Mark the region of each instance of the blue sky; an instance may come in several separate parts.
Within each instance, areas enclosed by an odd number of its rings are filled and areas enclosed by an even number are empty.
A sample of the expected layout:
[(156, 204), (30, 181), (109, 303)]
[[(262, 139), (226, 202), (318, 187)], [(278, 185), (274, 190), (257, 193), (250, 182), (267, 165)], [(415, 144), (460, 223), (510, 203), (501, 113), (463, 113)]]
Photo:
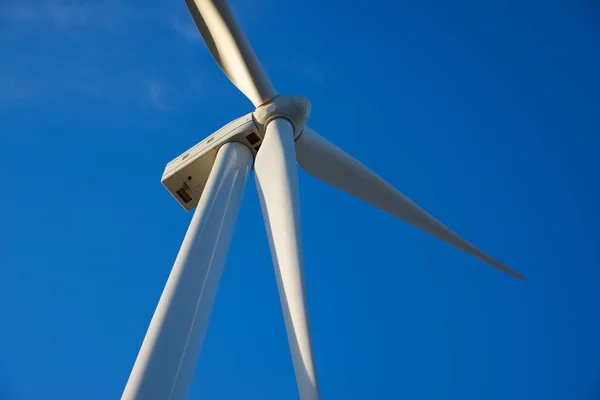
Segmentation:
[[(365, 163), (454, 230), (529, 278), (520, 282), (300, 172), (307, 283), (317, 365), (323, 399), (556, 399), (591, 400), (600, 398), (600, 233), (600, 156), (600, 8), (592, 1), (508, 1), (497, 4), (468, 0), (387, 1), (371, 7), (342, 1), (234, 1), (232, 7), (279, 92), (306, 95), (312, 102), (311, 127)], [(191, 216), (173, 200), (159, 182), (166, 163), (230, 120), (251, 111), (251, 104), (232, 86), (212, 60), (181, 1), (4, 1), (0, 5), (0, 191), (0, 399), (104, 399), (119, 398)], [(250, 178), (190, 399), (295, 399), (297, 393), (267, 240), (254, 184)]]

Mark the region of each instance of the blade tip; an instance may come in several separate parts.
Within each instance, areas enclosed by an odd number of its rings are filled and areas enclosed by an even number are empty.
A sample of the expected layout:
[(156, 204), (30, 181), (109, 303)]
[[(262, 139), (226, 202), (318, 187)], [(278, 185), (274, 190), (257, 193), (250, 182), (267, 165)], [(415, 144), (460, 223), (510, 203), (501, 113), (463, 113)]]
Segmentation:
[(528, 279), (525, 276), (516, 271), (510, 269), (509, 274), (512, 276), (520, 280), (526, 281)]

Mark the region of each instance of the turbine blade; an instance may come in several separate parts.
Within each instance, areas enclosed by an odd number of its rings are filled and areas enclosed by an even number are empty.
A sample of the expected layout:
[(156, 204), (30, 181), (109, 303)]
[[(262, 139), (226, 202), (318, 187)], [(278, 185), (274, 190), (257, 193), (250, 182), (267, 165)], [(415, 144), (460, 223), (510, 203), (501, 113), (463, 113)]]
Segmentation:
[(122, 396), (122, 400), (145, 399), (185, 399), (189, 391), (214, 302), (247, 178), (253, 162), (253, 156), (250, 150), (241, 143), (228, 143), (221, 147), (206, 185), (172, 269), (147, 332)]
[(286, 119), (276, 119), (267, 125), (265, 137), (255, 160), (256, 181), (273, 260), (296, 378), (301, 400), (315, 400), (320, 398), (313, 356), (306, 300), (299, 206), (297, 171), (295, 160), (294, 137), (292, 126)]
[(471, 244), (438, 221), (361, 163), (319, 135), (312, 129), (305, 127), (303, 132), (296, 142), (297, 162), (305, 171), (320, 180), (358, 198), (418, 228), (451, 245), (519, 279), (526, 279), (522, 275), (496, 260)]
[(184, 0), (206, 44), (217, 63), (225, 74), (237, 88), (249, 98), (256, 107), (270, 99), (277, 94), (275, 89), (265, 72), (241, 28), (237, 22), (226, 0)]

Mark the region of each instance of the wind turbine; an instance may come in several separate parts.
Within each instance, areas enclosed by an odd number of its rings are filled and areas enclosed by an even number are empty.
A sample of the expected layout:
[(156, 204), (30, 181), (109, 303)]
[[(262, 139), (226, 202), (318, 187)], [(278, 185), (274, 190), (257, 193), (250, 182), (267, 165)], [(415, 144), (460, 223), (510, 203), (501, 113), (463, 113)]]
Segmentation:
[(447, 228), (358, 161), (338, 148), (306, 125), (310, 112), (310, 102), (304, 97), (279, 95), (266, 74), (225, 0), (184, 0), (206, 44), (218, 65), (231, 81), (256, 107), (254, 111), (232, 121), (168, 164), (161, 181), (186, 210), (196, 209), (141, 347), (121, 399), (183, 399), (187, 397), (208, 323), (248, 175), (254, 169), (256, 181), (274, 265), (299, 394), (302, 400), (312, 400), (320, 398), (313, 354), (306, 301), (300, 222), (299, 195), (296, 162), (307, 172), (316, 178), (356, 197), (519, 279), (525, 279), (522, 275), (489, 256)]

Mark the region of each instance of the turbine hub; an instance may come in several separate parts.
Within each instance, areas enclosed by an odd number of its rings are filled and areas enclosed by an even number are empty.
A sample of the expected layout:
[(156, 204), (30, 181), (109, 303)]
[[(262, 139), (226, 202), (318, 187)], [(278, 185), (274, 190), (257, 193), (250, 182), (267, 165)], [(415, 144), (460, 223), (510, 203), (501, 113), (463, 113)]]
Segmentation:
[(288, 95), (286, 96), (278, 95), (257, 107), (253, 113), (254, 121), (260, 133), (264, 136), (266, 127), (269, 122), (277, 118), (283, 118), (287, 120), (292, 124), (294, 131), (294, 138), (297, 139), (302, 132), (311, 112), (311, 105), (308, 99), (302, 96)]

